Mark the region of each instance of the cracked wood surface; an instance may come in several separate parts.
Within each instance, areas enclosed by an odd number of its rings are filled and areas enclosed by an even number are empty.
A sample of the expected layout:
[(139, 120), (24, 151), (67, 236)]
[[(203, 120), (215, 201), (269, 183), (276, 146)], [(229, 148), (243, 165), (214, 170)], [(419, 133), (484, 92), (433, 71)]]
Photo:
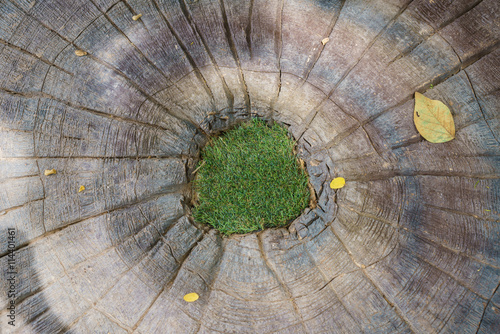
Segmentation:
[[(493, 333), (500, 330), (500, 116), (500, 10), (498, 0), (429, 1), (425, 0), (116, 0), (38, 1), (0, 0), (0, 265), (3, 279), (7, 268), (7, 228), (15, 227), (18, 275), (16, 328), (6, 325), (7, 294), (0, 294), (0, 332), (13, 333)], [(255, 115), (285, 124), (298, 142), (297, 153), (305, 163), (318, 203), (286, 228), (224, 238), (190, 218), (191, 183), (201, 147), (213, 136)], [(415, 90), (445, 103), (453, 114), (457, 131), (454, 141), (433, 145), (420, 137), (412, 122)], [(346, 178), (345, 188), (333, 191), (328, 185), (336, 175)], [(200, 297), (195, 303), (185, 303), (182, 296), (195, 291)], [(44, 176), (45, 169), (57, 169), (56, 175)], [(7, 290), (7, 280), (0, 280), (0, 290)], [(75, 50), (87, 51), (87, 56), (76, 57)]]

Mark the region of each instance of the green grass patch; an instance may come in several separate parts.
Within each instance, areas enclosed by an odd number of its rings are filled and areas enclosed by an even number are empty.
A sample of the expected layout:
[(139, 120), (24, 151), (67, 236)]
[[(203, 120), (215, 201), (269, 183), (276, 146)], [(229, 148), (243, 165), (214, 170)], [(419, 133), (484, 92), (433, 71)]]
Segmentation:
[(294, 141), (288, 137), (286, 129), (276, 124), (269, 128), (263, 120), (254, 119), (253, 121), (245, 123), (215, 139), (202, 150), (202, 160), (193, 186), (198, 195), (198, 205), (194, 207), (193, 214), (196, 221), (210, 225), (225, 235), (236, 233), (250, 233), (264, 228), (285, 226), (290, 220), (298, 216), (307, 205), (309, 200), (308, 179), (307, 174), (299, 165), (296, 157), (293, 153)]

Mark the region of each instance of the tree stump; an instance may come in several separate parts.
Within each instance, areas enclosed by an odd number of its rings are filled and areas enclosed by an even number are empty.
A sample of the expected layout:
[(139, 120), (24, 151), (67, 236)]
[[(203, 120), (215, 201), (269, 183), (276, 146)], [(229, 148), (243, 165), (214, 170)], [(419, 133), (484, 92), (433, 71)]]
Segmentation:
[[(2, 0), (0, 6), (0, 249), (1, 261), (0, 328), (2, 333), (494, 333), (500, 330), (500, 117), (500, 3), (496, 0), (330, 0), (108, 0), (40, 1)], [(190, 219), (191, 175), (199, 158), (199, 151), (211, 136), (253, 116), (285, 124), (298, 142), (298, 155), (305, 162), (317, 200), (316, 207), (303, 213), (292, 227), (224, 238)], [(453, 113), (457, 138), (444, 144), (430, 144), (419, 135), (413, 123), (414, 92), (443, 101)], [(9, 248), (8, 228), (15, 228), (16, 297), (7, 297)], [(330, 190), (329, 181), (339, 176), (346, 178), (345, 188)], [(11, 299), (16, 305), (15, 327), (7, 324)], [(194, 291), (201, 297), (193, 303), (184, 302), (183, 296)], [(54, 168), (57, 174), (43, 174)]]

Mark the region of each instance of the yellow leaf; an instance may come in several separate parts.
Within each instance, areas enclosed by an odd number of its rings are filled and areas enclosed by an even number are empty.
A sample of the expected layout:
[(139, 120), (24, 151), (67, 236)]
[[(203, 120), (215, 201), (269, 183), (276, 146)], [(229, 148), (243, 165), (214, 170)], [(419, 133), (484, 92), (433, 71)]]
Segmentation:
[(50, 169), (52, 170), (46, 170), (44, 171), (44, 175), (47, 176), (52, 175), (57, 173), (55, 169)]
[(186, 302), (192, 302), (196, 301), (199, 297), (200, 296), (196, 293), (188, 293), (190, 294), (186, 294), (183, 298)]
[(80, 193), (81, 192), (85, 190), (85, 186), (81, 185), (79, 188), (78, 192)]
[(329, 40), (329, 38), (325, 38), (321, 41), (322, 45), (325, 45)]
[(131, 18), (135, 21), (136, 21), (143, 16), (141, 15), (143, 14), (139, 14), (134, 16)]
[(333, 189), (339, 189), (343, 187), (344, 187), (345, 183), (345, 179), (342, 177), (337, 177), (331, 181), (330, 186)]
[(417, 92), (415, 94), (414, 122), (418, 131), (422, 136), (424, 138), (430, 142), (435, 143), (443, 143), (452, 140), (455, 136), (455, 127), (453, 117), (448, 107), (438, 100), (432, 100)]
[(86, 52), (82, 50), (75, 50), (75, 55), (79, 56), (79, 57), (87, 55), (87, 52)]

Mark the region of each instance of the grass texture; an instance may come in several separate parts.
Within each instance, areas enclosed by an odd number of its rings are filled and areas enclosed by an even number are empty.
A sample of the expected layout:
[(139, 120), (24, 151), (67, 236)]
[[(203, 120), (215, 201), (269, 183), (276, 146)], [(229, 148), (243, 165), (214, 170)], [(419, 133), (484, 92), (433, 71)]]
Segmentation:
[(245, 123), (215, 139), (202, 150), (202, 159), (193, 185), (198, 197), (198, 205), (192, 210), (196, 221), (210, 225), (225, 235), (248, 233), (271, 227), (281, 227), (287, 225), (291, 219), (296, 218), (309, 203), (308, 177), (304, 170), (300, 168), (296, 157), (293, 153), (294, 141), (288, 137), (286, 129), (276, 124), (269, 128), (263, 120), (254, 119), (250, 122)]

